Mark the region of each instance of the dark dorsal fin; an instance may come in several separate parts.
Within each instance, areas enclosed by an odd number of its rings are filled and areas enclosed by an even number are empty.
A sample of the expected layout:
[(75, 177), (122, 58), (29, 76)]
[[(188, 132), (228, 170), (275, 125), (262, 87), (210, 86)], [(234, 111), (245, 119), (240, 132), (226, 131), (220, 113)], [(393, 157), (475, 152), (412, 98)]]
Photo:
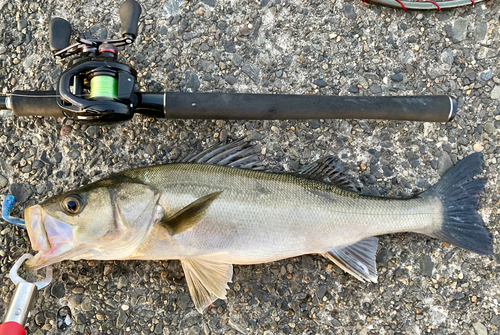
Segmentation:
[(265, 168), (259, 158), (257, 153), (254, 153), (254, 149), (255, 145), (251, 145), (249, 141), (245, 141), (243, 137), (239, 139), (226, 144), (222, 143), (211, 147), (199, 153), (194, 152), (180, 161), (183, 163), (201, 163), (205, 164), (225, 166), (256, 170), (264, 170)]
[(345, 168), (339, 158), (335, 156), (327, 156), (316, 161), (306, 166), (296, 173), (298, 175), (303, 177), (317, 180), (331, 184), (343, 189), (359, 193), (359, 188), (353, 182), (345, 172)]

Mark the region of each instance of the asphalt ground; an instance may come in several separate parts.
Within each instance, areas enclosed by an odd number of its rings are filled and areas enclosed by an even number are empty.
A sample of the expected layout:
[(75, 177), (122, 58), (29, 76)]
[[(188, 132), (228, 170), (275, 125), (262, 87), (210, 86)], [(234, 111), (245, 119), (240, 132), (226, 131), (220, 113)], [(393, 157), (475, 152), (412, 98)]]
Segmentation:
[[(322, 156), (333, 154), (339, 156), (367, 194), (394, 197), (412, 196), (434, 184), (453, 164), (473, 152), (483, 152), (485, 166), (482, 176), (489, 177), (480, 203), (480, 213), (493, 236), (495, 255), (481, 256), (417, 234), (398, 234), (381, 237), (377, 259), (379, 283), (361, 283), (319, 255), (309, 255), (267, 264), (234, 267), (234, 277), (225, 301), (219, 300), (202, 316), (194, 308), (178, 261), (149, 262), (145, 261), (66, 261), (55, 266), (53, 284), (41, 292), (26, 326), (30, 334), (347, 334), (498, 334), (500, 325), (499, 239), (500, 95), (500, 2), (494, 1), (443, 12), (406, 12), (347, 0), (321, 1), (232, 1), (208, 0), (183, 4), (175, 16), (163, 11), (164, 2), (141, 1), (143, 12), (137, 42), (121, 52), (122, 60), (130, 62), (138, 71), (141, 91), (181, 91), (337, 95), (351, 96), (445, 94), (457, 97), (459, 110), (454, 122), (437, 123), (355, 120), (232, 121), (212, 120), (164, 120), (137, 116), (129, 123), (106, 127), (79, 125), (70, 120), (14, 116), (9, 112), (0, 112), (0, 200), (13, 193), (21, 203), (13, 214), (21, 217), (23, 207), (126, 168), (171, 162), (191, 152), (231, 138), (246, 136), (258, 143), (264, 163), (275, 170), (294, 171)], [(55, 60), (48, 49), (48, 20), (55, 15), (69, 20), (78, 36), (116, 37), (119, 30), (118, 1), (50, 1), (12, 2), (0, 0), (0, 86), (5, 94), (15, 89), (36, 90), (54, 89), (63, 64)], [(26, 232), (2, 221), (0, 236), (0, 315), (6, 310), (14, 288), (7, 274), (14, 261), (31, 248)]]

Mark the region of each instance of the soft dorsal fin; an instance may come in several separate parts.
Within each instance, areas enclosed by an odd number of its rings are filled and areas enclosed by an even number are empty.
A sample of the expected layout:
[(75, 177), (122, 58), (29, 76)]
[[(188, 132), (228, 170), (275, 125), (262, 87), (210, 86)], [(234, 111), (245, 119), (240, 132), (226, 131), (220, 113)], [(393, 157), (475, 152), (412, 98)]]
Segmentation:
[(316, 161), (303, 168), (296, 174), (303, 177), (317, 180), (331, 184), (343, 189), (354, 192), (359, 193), (359, 188), (350, 180), (348, 175), (345, 173), (345, 169), (339, 158), (335, 156), (327, 156)]
[(207, 195), (196, 200), (185, 207), (171, 216), (160, 221), (160, 224), (168, 229), (171, 235), (175, 235), (180, 233), (189, 229), (198, 223), (205, 215), (208, 209), (214, 200), (218, 198), (222, 191), (218, 191)]
[(378, 244), (378, 238), (374, 237), (369, 237), (350, 245), (344, 247), (331, 250), (323, 256), (331, 260), (341, 268), (363, 282), (366, 281), (377, 282), (376, 255)]
[(211, 147), (199, 153), (194, 152), (186, 157), (180, 162), (187, 163), (200, 163), (214, 165), (226, 166), (256, 170), (264, 170), (265, 168), (259, 159), (258, 154), (254, 153), (254, 149), (255, 145), (251, 145), (249, 141), (245, 141), (243, 137), (239, 139), (226, 144), (222, 143)]
[(217, 254), (215, 255), (207, 255), (184, 259), (180, 259), (190, 293), (196, 308), (200, 313), (217, 299), (226, 299), (226, 290), (229, 289), (227, 283), (232, 281), (233, 268), (230, 256), (226, 254)]

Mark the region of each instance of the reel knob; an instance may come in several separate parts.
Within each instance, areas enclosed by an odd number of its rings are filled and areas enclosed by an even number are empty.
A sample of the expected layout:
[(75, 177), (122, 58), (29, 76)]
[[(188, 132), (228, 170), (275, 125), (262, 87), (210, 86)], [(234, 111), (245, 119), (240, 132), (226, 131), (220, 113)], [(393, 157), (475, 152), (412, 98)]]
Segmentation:
[(61, 18), (52, 18), (49, 23), (49, 42), (50, 50), (55, 53), (69, 46), (69, 42), (72, 32), (71, 26), (69, 22)]
[(119, 11), (121, 23), (122, 27), (120, 33), (124, 38), (128, 35), (132, 36), (132, 40), (136, 38), (138, 34), (138, 23), (141, 12), (141, 8), (139, 4), (134, 0), (125, 0), (121, 5)]

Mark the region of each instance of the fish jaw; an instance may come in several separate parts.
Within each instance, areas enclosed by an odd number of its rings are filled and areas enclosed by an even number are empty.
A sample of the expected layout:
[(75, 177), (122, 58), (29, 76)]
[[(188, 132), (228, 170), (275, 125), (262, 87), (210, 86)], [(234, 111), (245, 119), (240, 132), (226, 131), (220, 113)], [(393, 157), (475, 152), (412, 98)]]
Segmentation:
[(33, 205), (35, 206), (30, 206), (25, 209), (24, 214), (28, 234), (33, 250), (39, 251), (46, 250), (50, 250), (50, 244), (47, 237), (43, 224), (42, 219), (42, 215), (43, 211), (41, 206), (37, 205)]
[(30, 206), (25, 209), (25, 220), (28, 232), (29, 238), (31, 242), (33, 250), (39, 251), (35, 256), (26, 262), (26, 267), (30, 269), (38, 269), (63, 260), (74, 258), (79, 254), (86, 251), (78, 244), (74, 237), (72, 226), (45, 213), (42, 207), (38, 205)]

